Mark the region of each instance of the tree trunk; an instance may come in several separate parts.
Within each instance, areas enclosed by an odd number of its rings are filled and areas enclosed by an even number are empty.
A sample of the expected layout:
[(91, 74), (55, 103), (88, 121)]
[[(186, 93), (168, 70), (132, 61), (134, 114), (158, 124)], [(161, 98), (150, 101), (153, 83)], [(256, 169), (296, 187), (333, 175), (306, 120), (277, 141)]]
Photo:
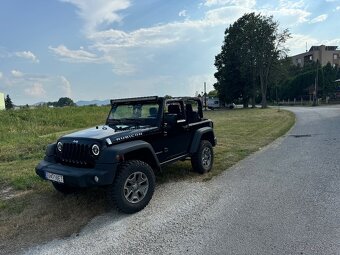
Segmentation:
[(260, 78), (261, 90), (261, 94), (262, 98), (261, 103), (261, 108), (267, 108), (267, 102), (266, 98), (267, 86), (265, 82), (265, 80), (262, 73), (261, 75), (260, 73)]
[(262, 95), (261, 107), (263, 108), (267, 108), (266, 91), (265, 93), (263, 90)]
[(247, 97), (245, 98), (243, 98), (242, 102), (243, 100), (243, 108), (248, 108), (249, 104), (249, 98)]
[(253, 71), (252, 80), (252, 108), (253, 108), (257, 107), (255, 105), (256, 101), (255, 103), (256, 97), (256, 87), (254, 73)]

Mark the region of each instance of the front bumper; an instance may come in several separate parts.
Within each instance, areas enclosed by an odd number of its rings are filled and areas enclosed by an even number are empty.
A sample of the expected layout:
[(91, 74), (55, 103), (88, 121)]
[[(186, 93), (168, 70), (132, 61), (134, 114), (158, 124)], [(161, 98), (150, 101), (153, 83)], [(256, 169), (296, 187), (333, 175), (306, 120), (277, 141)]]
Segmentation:
[[(35, 168), (37, 174), (42, 178), (46, 180), (46, 172), (55, 174), (62, 175), (64, 180), (64, 184), (69, 186), (86, 188), (85, 187), (101, 186), (112, 184), (117, 167), (117, 164), (96, 164), (96, 168), (81, 168), (66, 166), (59, 163), (55, 163), (44, 160), (42, 160)], [(98, 182), (95, 181), (95, 176), (98, 177)]]

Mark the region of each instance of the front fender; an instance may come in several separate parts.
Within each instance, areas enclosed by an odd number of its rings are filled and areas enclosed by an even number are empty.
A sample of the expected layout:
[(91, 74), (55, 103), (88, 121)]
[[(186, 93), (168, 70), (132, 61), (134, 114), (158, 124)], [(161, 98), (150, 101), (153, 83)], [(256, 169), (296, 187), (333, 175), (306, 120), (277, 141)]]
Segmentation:
[(134, 141), (126, 142), (109, 146), (102, 151), (102, 154), (98, 162), (107, 164), (120, 162), (119, 161), (121, 155), (122, 156), (126, 154), (131, 152), (136, 151), (143, 149), (147, 149), (150, 153), (152, 156), (155, 163), (159, 168), (160, 164), (156, 155), (151, 145), (148, 143), (144, 141), (140, 140), (136, 140)]

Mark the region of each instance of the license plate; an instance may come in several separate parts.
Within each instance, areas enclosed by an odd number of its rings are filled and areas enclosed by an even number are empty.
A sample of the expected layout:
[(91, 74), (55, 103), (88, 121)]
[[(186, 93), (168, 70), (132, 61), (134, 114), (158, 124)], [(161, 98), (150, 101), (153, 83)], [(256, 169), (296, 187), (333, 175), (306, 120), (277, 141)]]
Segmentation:
[(51, 173), (47, 172), (45, 173), (46, 179), (60, 183), (64, 183), (64, 179), (62, 175)]

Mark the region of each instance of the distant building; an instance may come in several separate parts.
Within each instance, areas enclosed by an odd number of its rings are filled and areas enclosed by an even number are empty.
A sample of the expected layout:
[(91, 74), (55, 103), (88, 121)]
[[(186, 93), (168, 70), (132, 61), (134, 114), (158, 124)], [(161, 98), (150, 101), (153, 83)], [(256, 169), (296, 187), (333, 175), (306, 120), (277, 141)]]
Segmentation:
[(304, 66), (304, 64), (314, 61), (314, 62), (318, 61), (322, 66), (328, 65), (326, 64), (329, 63), (333, 66), (336, 65), (340, 65), (340, 50), (337, 50), (337, 46), (329, 46), (321, 45), (319, 46), (312, 46), (309, 50), (308, 52), (302, 53), (291, 57), (292, 59), (293, 64), (296, 65)]
[(5, 99), (4, 94), (0, 92), (0, 110), (4, 110), (5, 108)]

